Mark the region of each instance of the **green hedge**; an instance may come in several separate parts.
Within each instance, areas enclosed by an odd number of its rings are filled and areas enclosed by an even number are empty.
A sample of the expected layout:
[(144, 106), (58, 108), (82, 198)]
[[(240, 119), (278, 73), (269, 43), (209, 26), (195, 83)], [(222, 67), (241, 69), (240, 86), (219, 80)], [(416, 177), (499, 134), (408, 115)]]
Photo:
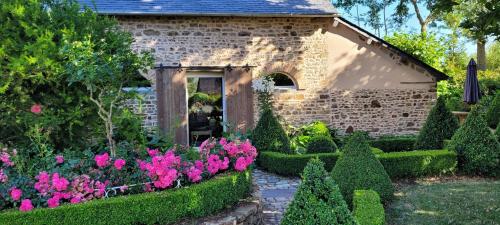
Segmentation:
[(225, 175), (194, 185), (185, 188), (168, 190), (164, 191), (116, 197), (91, 201), (74, 205), (64, 205), (55, 209), (44, 208), (25, 213), (18, 211), (11, 211), (0, 213), (0, 224), (5, 225), (34, 225), (63, 224), (71, 225), (75, 224), (86, 225), (137, 224), (171, 224), (183, 219), (207, 216), (238, 202), (238, 200), (248, 196), (251, 188), (251, 172), (247, 171), (243, 173), (233, 173)]
[(282, 175), (291, 176), (297, 176), (301, 174), (308, 162), (312, 159), (317, 157), (318, 158), (325, 163), (325, 168), (327, 171), (331, 171), (341, 153), (338, 152), (334, 153), (300, 154), (302, 155), (295, 154), (293, 155), (289, 154), (285, 154), (277, 152), (260, 152), (258, 160), (258, 164), (265, 169), (270, 172)]
[(416, 177), (428, 175), (438, 175), (454, 171), (457, 165), (457, 156), (455, 152), (444, 150), (426, 150), (424, 151), (396, 152), (381, 154), (378, 156), (380, 161), (391, 178), (402, 177)]
[(379, 197), (378, 193), (372, 190), (355, 190), (353, 198), (353, 212), (355, 219), (359, 225), (381, 225), (385, 224), (385, 215), (384, 208)]
[(373, 147), (379, 148), (386, 152), (387, 152), (410, 151), (414, 149), (414, 147), (416, 139), (415, 137), (393, 137), (389, 138), (382, 138), (374, 140), (369, 141), (370, 145)]
[[(456, 153), (446, 150), (428, 150), (424, 151), (395, 152), (378, 154), (378, 158), (391, 178), (404, 177), (415, 177), (427, 175), (438, 175), (444, 173), (450, 172), (455, 170), (457, 162), (457, 158)], [(261, 152), (259, 156), (259, 165), (270, 172), (288, 176), (299, 176), (307, 163), (312, 158), (319, 157), (325, 164), (325, 168), (330, 172), (341, 153), (324, 153), (314, 154), (292, 155), (274, 152)], [(372, 149), (373, 153), (377, 150)]]

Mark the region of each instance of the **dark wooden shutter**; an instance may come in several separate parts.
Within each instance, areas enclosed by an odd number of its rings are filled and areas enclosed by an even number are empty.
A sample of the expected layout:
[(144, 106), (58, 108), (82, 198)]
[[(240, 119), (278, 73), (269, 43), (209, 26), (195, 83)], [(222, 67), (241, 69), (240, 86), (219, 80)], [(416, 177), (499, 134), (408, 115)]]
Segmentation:
[(252, 84), (252, 72), (251, 68), (234, 67), (232, 68), (226, 68), (224, 73), (226, 102), (226, 114), (227, 118), (226, 121), (230, 123), (230, 128), (243, 132), (253, 128), (253, 91), (251, 86)]
[(186, 88), (187, 84), (186, 71), (185, 69), (158, 69), (156, 75), (157, 100), (159, 129), (165, 134), (172, 135), (175, 143), (184, 145), (188, 144), (188, 138), (187, 131), (188, 127), (186, 94), (187, 90)]

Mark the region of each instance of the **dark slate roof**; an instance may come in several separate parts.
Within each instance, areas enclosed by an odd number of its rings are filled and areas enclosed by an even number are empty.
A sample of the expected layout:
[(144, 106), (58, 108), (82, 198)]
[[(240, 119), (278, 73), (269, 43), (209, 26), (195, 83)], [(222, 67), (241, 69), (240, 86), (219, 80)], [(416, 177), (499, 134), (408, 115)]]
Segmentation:
[(77, 0), (80, 4), (88, 6), (101, 14), (114, 15), (169, 15), (202, 16), (328, 16), (337, 15), (337, 11), (329, 0)]

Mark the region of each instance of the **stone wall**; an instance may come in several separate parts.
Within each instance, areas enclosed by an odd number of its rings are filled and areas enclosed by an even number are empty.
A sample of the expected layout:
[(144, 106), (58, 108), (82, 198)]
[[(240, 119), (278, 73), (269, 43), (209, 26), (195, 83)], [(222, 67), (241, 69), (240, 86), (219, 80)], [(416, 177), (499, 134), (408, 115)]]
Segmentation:
[(436, 94), (434, 89), (417, 89), (413, 90), (395, 89), (362, 89), (360, 90), (336, 90), (313, 93), (296, 91), (297, 92), (284, 92), (275, 94), (275, 107), (276, 113), (282, 117), (283, 121), (296, 126), (317, 120), (323, 121), (330, 126), (339, 129), (339, 133), (343, 134), (358, 130), (368, 131), (371, 136), (376, 136), (392, 134), (397, 134), (401, 135), (410, 134), (416, 134), (425, 121), (426, 117), (436, 98)]
[[(136, 51), (152, 51), (157, 63), (167, 66), (225, 66), (229, 64), (239, 66), (247, 64), (254, 66), (253, 77), (273, 72), (285, 72), (296, 82), (297, 90), (280, 90), (275, 93), (276, 112), (284, 118), (286, 122), (296, 126), (316, 120), (321, 120), (339, 129), (342, 134), (354, 130), (365, 130), (376, 136), (387, 134), (415, 134), (422, 125), (430, 108), (436, 97), (435, 89), (436, 81), (428, 72), (405, 58), (397, 57), (394, 51), (379, 43), (368, 43), (359, 33), (347, 26), (340, 24), (333, 28), (333, 18), (256, 18), (234, 17), (118, 17), (123, 28), (130, 31), (135, 39), (133, 46)], [(146, 118), (145, 123), (147, 127), (156, 126), (155, 93), (151, 92), (147, 96), (140, 113)], [(155, 86), (154, 70), (144, 76), (152, 81), (153, 91)], [(258, 117), (258, 110), (255, 110), (254, 120)], [(141, 105), (136, 102), (134, 106)]]

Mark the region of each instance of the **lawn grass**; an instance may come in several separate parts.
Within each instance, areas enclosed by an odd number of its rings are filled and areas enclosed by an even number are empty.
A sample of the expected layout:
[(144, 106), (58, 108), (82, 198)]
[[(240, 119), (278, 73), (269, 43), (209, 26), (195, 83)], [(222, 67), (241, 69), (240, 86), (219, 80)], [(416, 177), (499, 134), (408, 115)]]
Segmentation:
[(438, 225), (445, 224), (468, 224), (472, 225), (481, 224), (500, 224), (500, 180), (476, 179), (469, 178), (453, 181), (430, 181), (420, 180), (415, 183), (399, 185), (395, 193), (396, 197), (387, 208), (386, 213), (387, 225), (405, 224), (403, 225), (426, 224)]

